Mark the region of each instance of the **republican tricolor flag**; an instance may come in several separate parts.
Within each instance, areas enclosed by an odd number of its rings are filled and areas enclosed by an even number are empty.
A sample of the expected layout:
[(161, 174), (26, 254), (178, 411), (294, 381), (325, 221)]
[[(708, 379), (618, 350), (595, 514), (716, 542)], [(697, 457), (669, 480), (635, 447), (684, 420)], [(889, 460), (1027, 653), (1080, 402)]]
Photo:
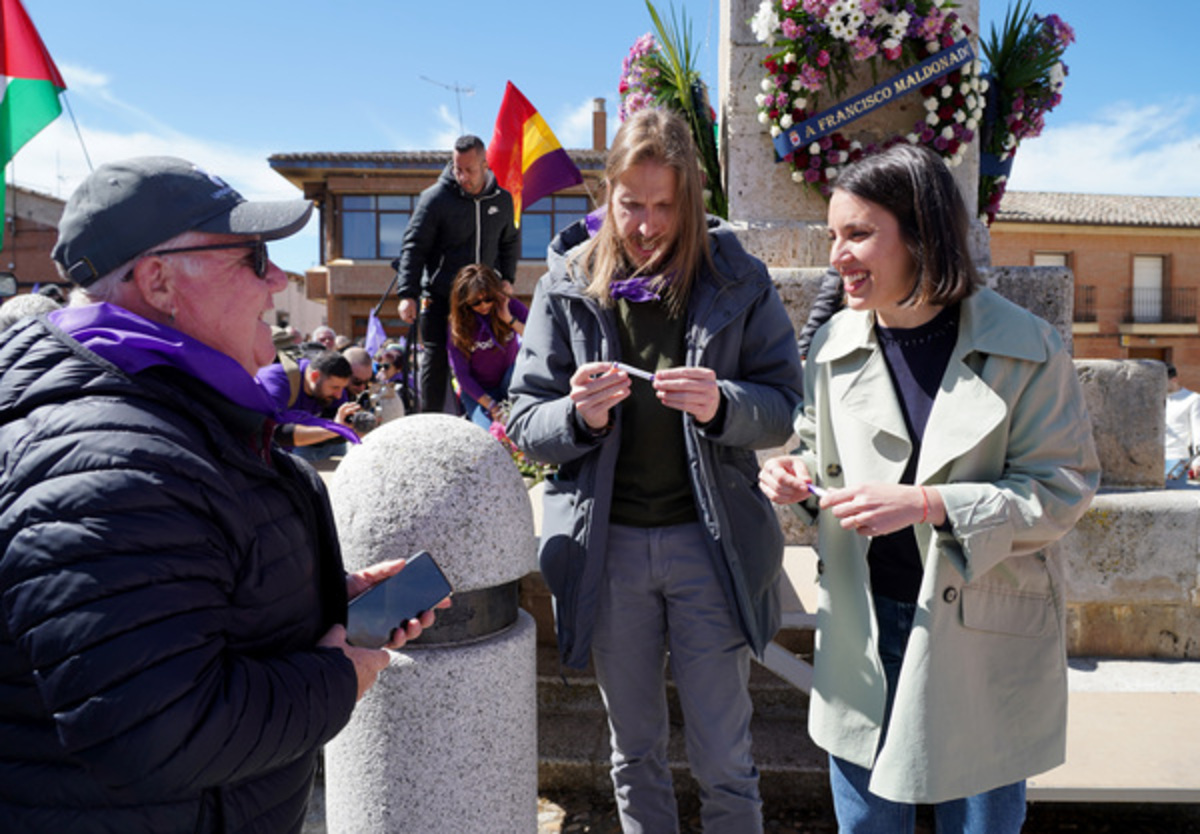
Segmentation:
[(0, 89), (4, 95), (0, 103), (0, 169), (4, 169), (20, 148), (61, 113), (60, 95), (66, 85), (19, 0), (0, 0)]
[(508, 82), (487, 154), (488, 163), (500, 185), (512, 194), (514, 202), (515, 223), (519, 226), (522, 207), (532, 205), (542, 198), (558, 190), (582, 183), (582, 175), (540, 114), (512, 83)]

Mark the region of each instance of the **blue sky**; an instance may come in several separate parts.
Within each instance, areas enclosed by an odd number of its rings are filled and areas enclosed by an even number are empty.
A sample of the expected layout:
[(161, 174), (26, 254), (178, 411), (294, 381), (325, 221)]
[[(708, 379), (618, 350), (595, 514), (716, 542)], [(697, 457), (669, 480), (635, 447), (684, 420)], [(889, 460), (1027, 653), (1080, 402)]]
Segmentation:
[[(635, 39), (652, 27), (643, 0), (516, 0), (506, 3), (465, 0), (445, 5), (414, 0), (253, 0), (188, 3), (158, 0), (23, 0), (69, 86), (68, 96), (94, 164), (141, 153), (170, 153), (191, 159), (220, 174), (251, 198), (278, 199), (300, 195), (265, 162), (276, 152), (445, 149), (459, 132), (459, 104), (465, 130), (489, 138), (507, 79), (518, 85), (568, 148), (590, 147), (592, 98), (607, 98), (610, 130), (616, 127), (620, 63)], [(1062, 105), (1049, 115), (1045, 132), (1019, 149), (1011, 189), (1200, 196), (1200, 64), (1193, 41), (1200, 24), (1200, 4), (1187, 0), (1134, 4), (1112, 0), (1033, 0), (1034, 11), (1058, 14), (1075, 28), (1077, 39), (1064, 56), (1070, 68)], [(88, 171), (73, 125), (65, 114), (19, 153), (9, 176), (19, 184), (66, 198)], [(719, 0), (674, 0), (691, 21), (706, 82), (718, 86)], [(301, 271), (315, 262), (316, 232), (311, 225), (298, 241), (273, 247), (273, 257), (286, 269)], [(1009, 6), (1005, 0), (981, 0), (980, 25), (985, 34)], [(472, 89), (459, 98), (442, 84)], [(666, 16), (672, 4), (662, 0), (655, 5)]]

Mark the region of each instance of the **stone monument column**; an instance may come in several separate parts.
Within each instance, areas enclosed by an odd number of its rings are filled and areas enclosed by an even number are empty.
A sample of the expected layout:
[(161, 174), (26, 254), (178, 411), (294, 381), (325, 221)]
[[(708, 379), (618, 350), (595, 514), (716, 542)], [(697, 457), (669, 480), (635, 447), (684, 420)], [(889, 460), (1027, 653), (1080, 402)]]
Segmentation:
[[(759, 8), (760, 0), (721, 0), (721, 32), (719, 57), (721, 144), (730, 210), (729, 217), (747, 250), (773, 268), (824, 267), (828, 262), (828, 244), (825, 225), (827, 202), (820, 194), (791, 180), (789, 166), (775, 162), (771, 136), (759, 121), (756, 100), (765, 71), (760, 62), (772, 49), (757, 40), (748, 23)], [(880, 141), (895, 133), (907, 132), (925, 112), (919, 91), (895, 101), (843, 128), (845, 135), (865, 142)], [(977, 137), (954, 173), (973, 217), (976, 212), (979, 158)], [(979, 0), (961, 0), (955, 12), (972, 32), (971, 42), (978, 56)], [(865, 64), (862, 70), (845, 95), (856, 94), (874, 85)], [(823, 108), (837, 103), (826, 92), (821, 99)], [(982, 246), (987, 249), (985, 229)]]
[(439, 612), (437, 624), (398, 653), (357, 706), (351, 721), (325, 750), (326, 817), (329, 834), (390, 834), (449, 831), (525, 834), (537, 830), (537, 711), (534, 620), (517, 606), (519, 578), (537, 569), (532, 510), (523, 479), (504, 448), (483, 430), (464, 419), (438, 414), (406, 417), (375, 429), (339, 464), (330, 492), (346, 566), (349, 571), (428, 549), (454, 586), (453, 607)]

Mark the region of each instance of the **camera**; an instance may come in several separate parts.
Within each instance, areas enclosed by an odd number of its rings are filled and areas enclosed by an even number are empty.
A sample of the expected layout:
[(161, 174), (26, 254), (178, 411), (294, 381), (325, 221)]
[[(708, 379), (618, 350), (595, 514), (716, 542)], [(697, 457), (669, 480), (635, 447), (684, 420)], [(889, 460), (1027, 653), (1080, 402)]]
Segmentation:
[(365, 434), (377, 426), (378, 418), (374, 411), (369, 391), (363, 391), (355, 401), (360, 407), (359, 411), (349, 416), (348, 423), (359, 436)]

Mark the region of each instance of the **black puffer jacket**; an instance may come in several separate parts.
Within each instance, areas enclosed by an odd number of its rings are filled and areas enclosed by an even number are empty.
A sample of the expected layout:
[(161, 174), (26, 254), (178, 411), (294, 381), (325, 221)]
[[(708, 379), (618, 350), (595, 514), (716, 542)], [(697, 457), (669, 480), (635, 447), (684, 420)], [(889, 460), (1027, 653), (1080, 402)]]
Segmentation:
[(492, 173), (488, 171), (486, 183), (478, 195), (467, 194), (454, 179), (452, 161), (445, 168), (436, 183), (422, 192), (405, 231), (398, 267), (399, 273), (398, 297), (412, 299), (423, 293), (448, 299), (453, 279), (462, 267), (477, 263), (485, 264), (496, 270), (505, 281), (514, 282), (520, 247), (519, 233), (514, 224), (514, 209), (511, 194), (498, 186)]
[(149, 370), (130, 378), (43, 321), (30, 319), (0, 335), (0, 832), (299, 832), (320, 747), (345, 726), (356, 699), (353, 665), (338, 651), (314, 646), (331, 623), (345, 619), (345, 580), (327, 499), (316, 473), (281, 452), (260, 451), (266, 422), (177, 371)]

